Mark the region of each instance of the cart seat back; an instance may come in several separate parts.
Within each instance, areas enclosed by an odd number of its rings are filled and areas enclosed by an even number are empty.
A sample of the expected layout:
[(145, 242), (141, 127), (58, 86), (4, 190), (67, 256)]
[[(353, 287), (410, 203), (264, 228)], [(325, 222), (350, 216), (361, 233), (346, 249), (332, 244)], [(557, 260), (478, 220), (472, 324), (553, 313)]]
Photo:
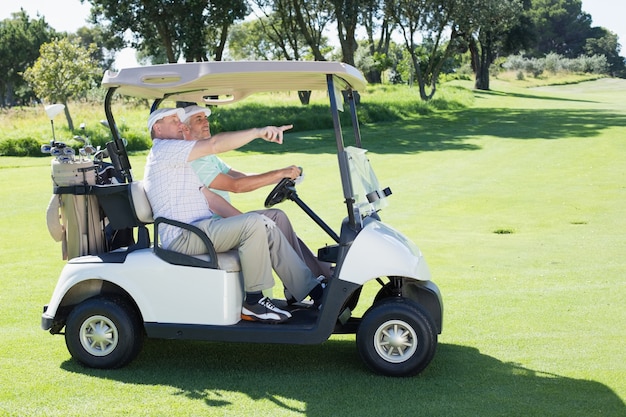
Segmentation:
[(154, 223), (154, 219), (152, 209), (143, 185), (142, 181), (135, 181), (130, 184), (130, 194), (131, 206), (138, 221), (144, 224), (149, 224)]

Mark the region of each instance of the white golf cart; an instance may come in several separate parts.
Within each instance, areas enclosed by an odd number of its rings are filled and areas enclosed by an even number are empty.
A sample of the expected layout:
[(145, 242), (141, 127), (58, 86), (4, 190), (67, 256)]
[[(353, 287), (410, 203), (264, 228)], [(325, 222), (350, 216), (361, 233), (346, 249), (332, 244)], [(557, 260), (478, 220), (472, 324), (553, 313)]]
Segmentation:
[[(361, 73), (351, 66), (333, 62), (202, 62), (159, 65), (126, 69), (105, 74), (101, 85), (106, 88), (105, 112), (113, 138), (107, 149), (119, 183), (106, 184), (98, 178), (98, 160), (92, 172), (88, 161), (53, 162), (53, 173), (66, 180), (54, 183), (54, 196), (82, 199), (72, 205), (79, 207), (97, 202), (98, 210), (79, 211), (77, 225), (63, 224), (65, 230), (87, 223), (98, 225), (82, 227), (78, 238), (82, 243), (64, 267), (50, 301), (44, 308), (41, 327), (55, 335), (64, 332), (67, 347), (74, 359), (87, 366), (97, 368), (119, 368), (134, 359), (141, 349), (143, 337), (256, 343), (317, 344), (324, 342), (333, 334), (355, 334), (358, 351), (366, 365), (375, 372), (392, 376), (410, 376), (421, 372), (434, 356), (442, 328), (443, 306), (439, 289), (430, 279), (430, 273), (420, 250), (406, 237), (381, 221), (379, 213), (391, 191), (380, 187), (362, 146), (356, 111), (355, 92), (365, 88), (366, 83)], [(242, 279), (236, 252), (216, 253), (209, 239), (199, 231), (207, 245), (207, 255), (195, 257), (169, 251), (159, 245), (158, 229), (163, 223), (198, 231), (192, 226), (162, 218), (154, 219), (140, 181), (133, 180), (130, 164), (111, 109), (113, 95), (131, 96), (153, 100), (152, 111), (165, 99), (209, 105), (224, 105), (241, 100), (254, 93), (284, 91), (327, 90), (330, 103), (329, 117), (333, 120), (339, 170), (347, 213), (337, 234), (299, 198), (293, 181), (284, 179), (271, 191), (265, 203), (269, 207), (288, 199), (298, 204), (333, 240), (334, 244), (318, 249), (319, 258), (335, 264), (334, 276), (329, 279), (321, 310), (297, 304), (290, 320), (280, 325), (241, 321), (240, 316), (243, 293)], [(373, 303), (361, 317), (353, 317), (363, 286), (374, 279), (381, 285)], [(339, 115), (345, 104), (351, 113), (354, 143), (346, 147)], [(284, 300), (275, 299), (276, 303), (286, 308)], [(64, 169), (76, 175), (59, 175)]]

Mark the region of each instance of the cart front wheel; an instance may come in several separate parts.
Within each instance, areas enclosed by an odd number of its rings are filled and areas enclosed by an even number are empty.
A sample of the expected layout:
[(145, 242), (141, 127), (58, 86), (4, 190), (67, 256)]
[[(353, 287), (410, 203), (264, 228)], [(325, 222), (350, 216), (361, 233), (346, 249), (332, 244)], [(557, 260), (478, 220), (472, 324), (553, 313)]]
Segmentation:
[(433, 322), (429, 315), (416, 303), (410, 300), (401, 298), (393, 298), (374, 305), (364, 316), (357, 332), (356, 340), (360, 356), (368, 367), (378, 373), (390, 376), (412, 376), (422, 371), (430, 362), (434, 356), (437, 344), (437, 336)]

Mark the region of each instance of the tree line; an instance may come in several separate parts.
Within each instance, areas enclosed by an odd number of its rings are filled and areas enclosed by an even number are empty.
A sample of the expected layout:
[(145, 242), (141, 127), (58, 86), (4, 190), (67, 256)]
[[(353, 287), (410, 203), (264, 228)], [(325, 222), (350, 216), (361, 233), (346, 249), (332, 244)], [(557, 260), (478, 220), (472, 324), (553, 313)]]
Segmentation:
[[(605, 28), (592, 26), (592, 16), (582, 11), (582, 0), (365, 0), (81, 0), (91, 4), (91, 24), (73, 33), (59, 33), (48, 26), (44, 17), (31, 18), (22, 10), (0, 23), (0, 106), (10, 106), (38, 99), (64, 102), (97, 84), (103, 71), (113, 65), (115, 53), (128, 45), (137, 49), (139, 63), (153, 63), (238, 59), (257, 60), (339, 60), (358, 67), (370, 82), (377, 83), (387, 74), (389, 82), (416, 84), (424, 101), (435, 95), (440, 74), (455, 72), (465, 63), (473, 72), (475, 89), (489, 90), (490, 67), (498, 58), (517, 54), (531, 60), (554, 54), (568, 58), (604, 56), (607, 74), (620, 77), (626, 76), (626, 69), (617, 36)], [(58, 74), (71, 75), (76, 82), (60, 85)], [(46, 59), (57, 62), (45, 64)]]

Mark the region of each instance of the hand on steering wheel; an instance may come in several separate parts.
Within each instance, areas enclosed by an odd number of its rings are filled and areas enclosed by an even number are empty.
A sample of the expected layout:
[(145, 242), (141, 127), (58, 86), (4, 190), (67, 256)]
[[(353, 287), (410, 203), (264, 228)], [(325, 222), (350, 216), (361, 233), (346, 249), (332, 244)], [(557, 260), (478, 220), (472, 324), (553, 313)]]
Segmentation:
[(283, 178), (271, 191), (266, 199), (264, 204), (266, 208), (270, 208), (273, 206), (282, 202), (286, 199), (291, 199), (291, 196), (296, 194), (295, 185), (301, 183), (304, 177), (303, 168), (299, 166), (300, 174), (296, 179), (287, 178)]
[(293, 194), (295, 194), (295, 180), (288, 178), (283, 178), (271, 191), (266, 199), (264, 204), (266, 208), (270, 208), (275, 205), (282, 202), (287, 199)]

